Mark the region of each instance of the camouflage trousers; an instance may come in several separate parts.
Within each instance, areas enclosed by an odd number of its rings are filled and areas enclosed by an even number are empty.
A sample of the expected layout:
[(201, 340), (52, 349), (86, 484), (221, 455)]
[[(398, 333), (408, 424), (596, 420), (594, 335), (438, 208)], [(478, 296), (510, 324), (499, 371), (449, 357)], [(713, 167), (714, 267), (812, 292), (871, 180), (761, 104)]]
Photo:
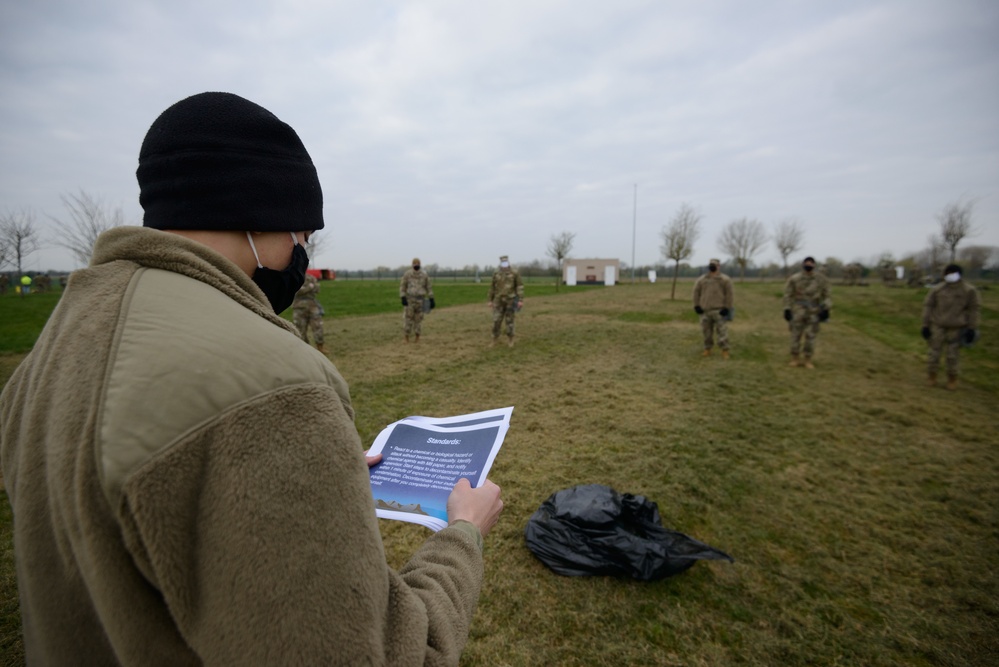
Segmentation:
[(729, 350), (728, 330), (727, 327), (728, 323), (726, 319), (720, 315), (720, 309), (707, 310), (700, 316), (700, 320), (705, 350), (711, 350), (714, 344), (714, 336), (717, 332), (717, 342), (721, 350)]
[(928, 368), (928, 373), (932, 375), (936, 374), (938, 370), (941, 354), (946, 346), (946, 371), (949, 376), (957, 376), (959, 367), (959, 352), (963, 329), (959, 328), (947, 328), (934, 325), (931, 329), (931, 337), (929, 341)]
[(407, 337), (412, 334), (421, 335), (422, 323), (424, 316), (423, 303), (424, 299), (421, 297), (408, 297), (408, 304), (404, 309), (404, 332)]
[(319, 345), (324, 345), (324, 340), (323, 323), (322, 318), (324, 313), (322, 307), (314, 301), (307, 301), (303, 303), (295, 303), (293, 309), (293, 321), (301, 337), (305, 342), (309, 342), (308, 333), (311, 329), (314, 344)]
[[(790, 337), (790, 351), (792, 355), (797, 355), (803, 351), (805, 357), (811, 357), (814, 352), (815, 340), (820, 328), (819, 315), (820, 310), (795, 305), (792, 310), (792, 318), (789, 323)], [(802, 339), (804, 339), (803, 350), (802, 347)]]
[(515, 334), (516, 299), (512, 300), (497, 299), (492, 312), (493, 318), (492, 336), (494, 339), (499, 337), (502, 325), (505, 321), (506, 336), (513, 338)]

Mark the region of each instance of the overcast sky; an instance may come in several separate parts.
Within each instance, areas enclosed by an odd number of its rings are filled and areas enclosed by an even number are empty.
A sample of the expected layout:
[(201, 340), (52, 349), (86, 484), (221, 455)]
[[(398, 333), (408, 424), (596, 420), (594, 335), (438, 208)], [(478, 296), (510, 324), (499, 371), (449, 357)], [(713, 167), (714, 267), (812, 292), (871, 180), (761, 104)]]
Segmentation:
[[(806, 229), (804, 255), (864, 261), (888, 250), (898, 256), (924, 248), (947, 202), (975, 200), (976, 244), (999, 245), (999, 3), (994, 0), (719, 0), (715, 1), (547, 0), (458, 1), (216, 0), (3, 0), (0, 4), (0, 212), (34, 210), (49, 247), (29, 257), (26, 269), (76, 269), (70, 254), (53, 245), (55, 233), (46, 216), (67, 217), (59, 196), (81, 190), (122, 208), (130, 224), (142, 224), (135, 173), (139, 147), (152, 120), (171, 103), (207, 89), (233, 92), (262, 105), (296, 129), (317, 165), (325, 196), (326, 243), (314, 264), (343, 270), (407, 264), (413, 255), (442, 266), (489, 265), (507, 253), (515, 263), (544, 258), (548, 239), (563, 229), (576, 233), (573, 257), (612, 257), (642, 265), (660, 261), (661, 230), (685, 201), (703, 213), (702, 231), (691, 262), (708, 262), (724, 224), (741, 217), (757, 218), (769, 229), (782, 218), (797, 217)], [(780, 257), (770, 244), (755, 259), (764, 264)]]

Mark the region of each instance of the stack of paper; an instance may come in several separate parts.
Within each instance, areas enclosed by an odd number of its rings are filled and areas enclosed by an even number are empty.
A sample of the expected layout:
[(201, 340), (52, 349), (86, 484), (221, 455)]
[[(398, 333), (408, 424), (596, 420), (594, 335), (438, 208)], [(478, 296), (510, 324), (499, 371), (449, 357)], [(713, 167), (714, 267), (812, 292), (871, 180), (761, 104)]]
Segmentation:
[(445, 418), (435, 418), (418, 416), (408, 417), (389, 425), (377, 436), (368, 455), (382, 454), (382, 461), (370, 469), (370, 479), (378, 517), (418, 523), (437, 531), (447, 526), (446, 501), (457, 480), (466, 477), (474, 488), (484, 481), (507, 432), (513, 406), (504, 408)]

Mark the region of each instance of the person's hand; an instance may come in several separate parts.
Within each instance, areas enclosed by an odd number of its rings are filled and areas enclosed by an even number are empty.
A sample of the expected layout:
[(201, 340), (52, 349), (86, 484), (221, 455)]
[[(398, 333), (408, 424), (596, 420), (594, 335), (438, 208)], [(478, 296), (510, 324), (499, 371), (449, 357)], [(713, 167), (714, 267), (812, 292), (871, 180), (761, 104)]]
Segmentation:
[(699, 306), (694, 306), (694, 311), (699, 315), (703, 314), (704, 312), (703, 308)]
[(520, 309), (523, 307), (524, 301), (522, 300), (520, 300), (517, 305), (517, 308)]
[(924, 340), (930, 340), (931, 336), (931, 331), (930, 327), (925, 326), (921, 328), (921, 334)]
[(729, 309), (727, 308), (724, 308), (720, 309), (719, 314), (723, 317), (727, 317), (729, 313)]
[(830, 311), (827, 309), (821, 309), (819, 315), (819, 320), (822, 322), (828, 321), (830, 316)]
[(496, 302), (490, 301), (489, 300), (488, 304), (490, 307), (490, 308), (494, 309), (496, 308), (495, 303)]
[(402, 296), (401, 299), (402, 306), (404, 306), (404, 307), (408, 306), (408, 300), (406, 296)]
[(365, 452), (365, 459), (368, 467), (370, 468), (376, 465), (381, 462), (382, 458), (382, 454), (377, 454), (373, 456), (369, 456)]
[(458, 480), (448, 498), (446, 508), (449, 524), (459, 520), (465, 520), (477, 526), (482, 536), (485, 537), (497, 521), (503, 509), (503, 502), (500, 497), (501, 491), (500, 487), (487, 479), (479, 488), (472, 488), (468, 479), (463, 478)]
[(431, 310), (435, 308), (435, 300), (432, 296), (429, 300)]
[(785, 309), (783, 312), (784, 319), (789, 322), (792, 320), (792, 311), (789, 309)]
[(976, 330), (968, 328), (964, 332), (964, 340), (966, 344), (970, 345), (975, 342), (976, 336)]

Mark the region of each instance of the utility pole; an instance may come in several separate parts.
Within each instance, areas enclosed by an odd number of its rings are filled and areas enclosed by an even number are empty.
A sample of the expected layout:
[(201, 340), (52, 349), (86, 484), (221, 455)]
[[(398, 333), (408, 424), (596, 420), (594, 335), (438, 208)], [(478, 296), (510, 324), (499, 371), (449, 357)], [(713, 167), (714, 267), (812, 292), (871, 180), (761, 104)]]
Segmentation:
[(637, 221), (637, 182), (634, 186), (634, 196), (633, 219), (633, 242), (631, 268), (631, 281), (634, 285), (635, 279), (635, 245)]

